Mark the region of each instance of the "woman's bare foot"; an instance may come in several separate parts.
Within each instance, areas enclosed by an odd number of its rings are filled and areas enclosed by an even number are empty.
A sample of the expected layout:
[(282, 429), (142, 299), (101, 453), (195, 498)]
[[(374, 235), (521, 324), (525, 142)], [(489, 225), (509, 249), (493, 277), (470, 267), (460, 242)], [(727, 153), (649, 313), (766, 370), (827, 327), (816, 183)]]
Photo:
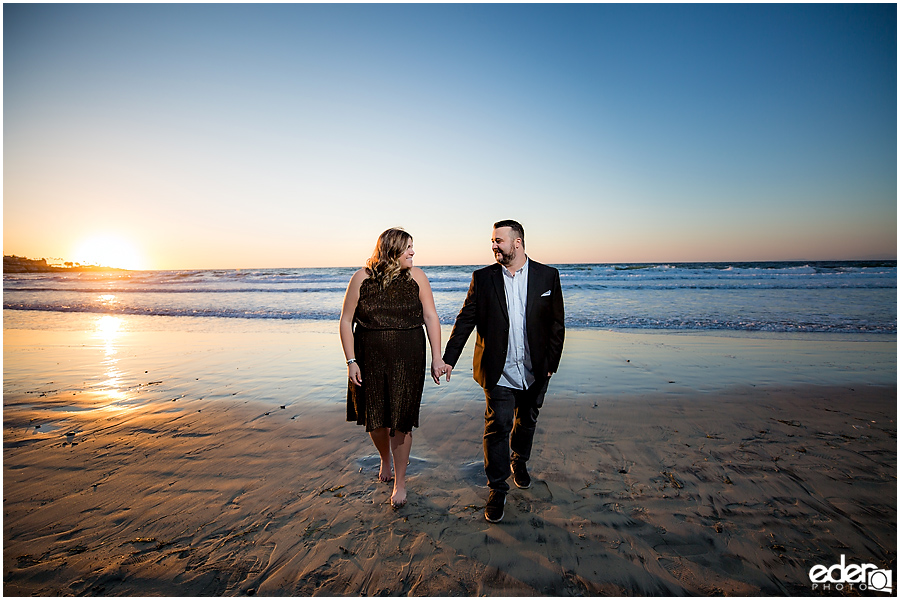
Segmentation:
[(390, 459), (386, 462), (382, 460), (378, 477), (379, 481), (384, 482), (389, 482), (393, 480), (393, 474), (391, 466)]
[(405, 488), (400, 489), (395, 485), (392, 495), (390, 500), (392, 508), (396, 509), (400, 508), (406, 504), (407, 500), (407, 496)]
[(370, 436), (378, 452), (380, 459), (380, 468), (378, 476), (379, 481), (384, 482), (390, 482), (393, 478), (393, 474), (391, 453), (389, 429), (385, 427), (381, 427), (370, 432)]

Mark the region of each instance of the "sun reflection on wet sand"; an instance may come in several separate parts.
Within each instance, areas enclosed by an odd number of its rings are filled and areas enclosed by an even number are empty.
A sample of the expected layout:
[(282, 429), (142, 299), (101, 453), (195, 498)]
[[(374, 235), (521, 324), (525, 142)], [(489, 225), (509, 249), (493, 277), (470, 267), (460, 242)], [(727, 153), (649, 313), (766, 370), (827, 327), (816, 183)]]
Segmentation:
[(124, 323), (121, 317), (110, 315), (104, 315), (97, 318), (95, 336), (102, 341), (105, 358), (100, 365), (105, 369), (104, 374), (106, 378), (98, 384), (95, 392), (114, 402), (119, 402), (127, 399), (127, 392), (123, 389), (122, 372), (118, 367), (119, 360), (117, 356)]
[(121, 334), (123, 322), (122, 318), (111, 315), (103, 315), (98, 318), (96, 324), (96, 337), (103, 339), (108, 349), (115, 351), (114, 345), (116, 340)]

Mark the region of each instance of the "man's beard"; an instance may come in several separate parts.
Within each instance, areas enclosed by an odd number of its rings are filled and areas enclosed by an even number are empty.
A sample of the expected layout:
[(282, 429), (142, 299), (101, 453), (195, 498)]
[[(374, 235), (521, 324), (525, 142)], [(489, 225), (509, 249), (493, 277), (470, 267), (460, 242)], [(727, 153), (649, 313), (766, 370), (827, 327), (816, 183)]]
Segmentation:
[[(498, 248), (495, 252), (495, 257), (497, 262), (503, 266), (508, 266), (517, 258), (517, 254), (514, 248), (510, 253), (505, 253)], [(497, 257), (498, 252), (500, 256)]]

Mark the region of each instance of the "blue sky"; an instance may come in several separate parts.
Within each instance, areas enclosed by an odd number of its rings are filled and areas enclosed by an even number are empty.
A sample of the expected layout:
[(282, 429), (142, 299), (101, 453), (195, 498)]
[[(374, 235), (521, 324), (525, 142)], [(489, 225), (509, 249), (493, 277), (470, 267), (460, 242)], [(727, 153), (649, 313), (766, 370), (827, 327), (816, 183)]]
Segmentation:
[(896, 5), (406, 5), (150, 5), (4, 4), (4, 253), (77, 259), (79, 250), (92, 238), (119, 237), (118, 256), (130, 249), (149, 268), (224, 268), (355, 265), (363, 263), (383, 228), (403, 226), (415, 236), (418, 265), (490, 263), (489, 241), (493, 221), (513, 217), (524, 223), (529, 254), (545, 263), (895, 258), (897, 236), (897, 94)]

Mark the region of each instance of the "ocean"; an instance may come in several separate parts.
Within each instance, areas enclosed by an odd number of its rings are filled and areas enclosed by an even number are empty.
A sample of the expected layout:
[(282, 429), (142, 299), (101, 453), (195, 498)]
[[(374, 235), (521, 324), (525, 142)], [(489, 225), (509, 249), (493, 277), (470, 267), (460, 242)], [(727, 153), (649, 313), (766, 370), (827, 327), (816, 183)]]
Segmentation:
[[(559, 265), (565, 301), (567, 327), (593, 329), (868, 334), (897, 334), (897, 261), (840, 261), (834, 262), (666, 263), (652, 264), (579, 264)], [(245, 319), (337, 321), (345, 288), (355, 268), (300, 268), (284, 269), (204, 270), (4, 274), (4, 310), (69, 312), (216, 319)], [(423, 266), (433, 288), (437, 310), (443, 324), (452, 324), (464, 298), (475, 266)]]

